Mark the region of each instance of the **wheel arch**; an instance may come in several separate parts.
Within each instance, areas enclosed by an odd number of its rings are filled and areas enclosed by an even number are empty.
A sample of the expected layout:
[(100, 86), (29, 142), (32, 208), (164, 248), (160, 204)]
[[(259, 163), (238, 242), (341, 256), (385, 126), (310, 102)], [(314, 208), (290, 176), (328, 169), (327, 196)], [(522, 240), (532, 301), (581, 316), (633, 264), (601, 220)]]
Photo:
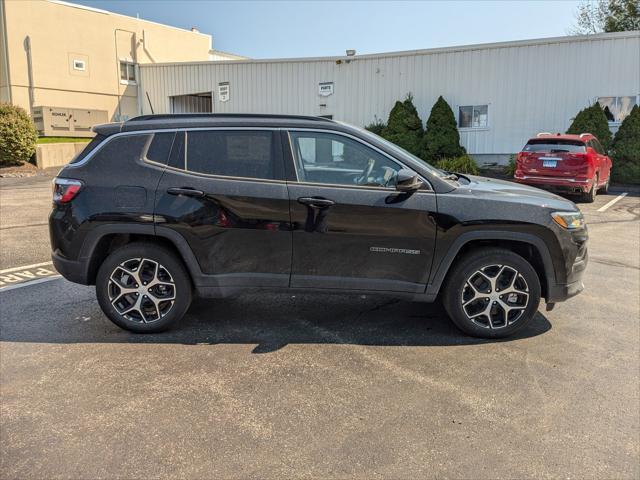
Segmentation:
[(128, 224), (109, 224), (99, 226), (92, 230), (85, 240), (81, 249), (80, 258), (84, 260), (86, 267), (86, 278), (88, 284), (95, 284), (97, 271), (104, 260), (111, 252), (120, 247), (133, 242), (143, 241), (162, 246), (174, 252), (187, 268), (193, 283), (202, 274), (199, 264), (184, 238), (178, 232), (165, 228), (156, 228), (152, 225)]
[(437, 267), (432, 272), (427, 286), (426, 293), (433, 296), (438, 294), (447, 276), (458, 258), (467, 253), (476, 249), (488, 247), (498, 247), (505, 248), (525, 258), (533, 267), (539, 277), (543, 297), (547, 298), (550, 287), (556, 283), (555, 271), (551, 255), (547, 246), (542, 239), (534, 235), (520, 232), (500, 231), (478, 231), (474, 232), (466, 232), (455, 240)]

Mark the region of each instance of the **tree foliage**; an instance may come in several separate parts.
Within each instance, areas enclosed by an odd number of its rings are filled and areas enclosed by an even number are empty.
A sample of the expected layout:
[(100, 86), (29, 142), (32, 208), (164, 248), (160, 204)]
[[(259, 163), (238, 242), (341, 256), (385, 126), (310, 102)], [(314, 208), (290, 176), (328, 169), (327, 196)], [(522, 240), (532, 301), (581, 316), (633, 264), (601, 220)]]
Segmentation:
[(570, 33), (578, 35), (591, 34), (606, 32), (631, 31), (640, 29), (640, 0), (583, 0), (579, 5), (575, 15), (576, 19), (575, 25), (570, 29)]
[(434, 164), (444, 158), (457, 158), (467, 153), (460, 143), (460, 138), (455, 118), (453, 112), (447, 103), (441, 95), (432, 107), (431, 112), (426, 124), (426, 130), (423, 141), (421, 157), (428, 162)]
[(5, 166), (18, 165), (29, 160), (35, 152), (36, 144), (38, 136), (35, 126), (33, 122), (25, 110), (19, 107), (4, 103), (0, 103), (0, 166)]
[(464, 173), (474, 175), (479, 175), (479, 170), (476, 163), (472, 157), (467, 154), (462, 155), (454, 158), (444, 158), (438, 161), (435, 165), (442, 170), (455, 173)]
[(590, 133), (597, 137), (599, 141), (607, 151), (611, 143), (611, 134), (608, 123), (607, 117), (597, 101), (593, 105), (582, 110), (577, 114), (566, 133), (569, 134), (575, 134)]
[(420, 119), (416, 108), (413, 103), (413, 98), (410, 93), (403, 102), (397, 101), (391, 111), (386, 125), (381, 132), (383, 137), (408, 151), (413, 154), (419, 156), (421, 148), (421, 143), (423, 135), (422, 123)]
[(611, 155), (613, 163), (613, 179), (619, 182), (626, 183), (640, 184), (640, 108), (636, 105), (622, 123), (619, 128), (611, 145)]
[(382, 136), (382, 134), (385, 128), (386, 128), (386, 124), (380, 119), (376, 116), (374, 120), (375, 121), (370, 124), (365, 126), (364, 128), (369, 131), (377, 135)]

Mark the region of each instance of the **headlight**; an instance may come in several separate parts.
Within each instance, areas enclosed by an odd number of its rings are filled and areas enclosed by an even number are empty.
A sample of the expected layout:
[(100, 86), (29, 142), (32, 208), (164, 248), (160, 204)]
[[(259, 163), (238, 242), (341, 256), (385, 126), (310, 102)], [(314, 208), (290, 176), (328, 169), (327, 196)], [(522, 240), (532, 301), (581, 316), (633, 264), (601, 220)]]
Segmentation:
[(585, 227), (584, 217), (581, 212), (555, 212), (551, 214), (554, 221), (560, 226), (565, 229), (570, 230), (575, 230), (580, 229)]

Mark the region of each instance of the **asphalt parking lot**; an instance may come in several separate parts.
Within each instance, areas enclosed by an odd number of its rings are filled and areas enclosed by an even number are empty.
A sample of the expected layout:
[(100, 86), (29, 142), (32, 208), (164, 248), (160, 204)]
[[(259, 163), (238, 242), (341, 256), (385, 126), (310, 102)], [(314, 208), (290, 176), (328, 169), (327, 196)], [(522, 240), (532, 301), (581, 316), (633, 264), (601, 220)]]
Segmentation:
[(580, 204), (590, 228), (590, 260), (583, 294), (546, 313), (542, 307), (534, 322), (515, 338), (496, 342), (465, 337), (450, 324), (440, 307), (374, 297), (254, 294), (226, 300), (196, 301), (178, 330), (144, 337), (119, 330), (101, 314), (92, 288), (71, 284), (51, 270), (46, 222), (50, 199), (50, 175), (19, 179), (0, 179), (0, 477), (5, 478), (368, 478), (636, 478), (640, 477), (640, 197), (631, 193), (611, 204), (620, 192), (598, 197), (595, 204)]

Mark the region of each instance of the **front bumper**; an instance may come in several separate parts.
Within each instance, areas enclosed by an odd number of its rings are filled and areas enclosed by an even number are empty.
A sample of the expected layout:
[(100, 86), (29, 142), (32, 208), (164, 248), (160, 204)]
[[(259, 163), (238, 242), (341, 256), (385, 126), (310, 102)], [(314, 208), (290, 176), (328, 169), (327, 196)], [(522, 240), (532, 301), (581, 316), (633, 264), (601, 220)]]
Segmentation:
[(588, 192), (591, 188), (593, 181), (590, 179), (581, 180), (579, 179), (537, 175), (528, 175), (524, 174), (520, 175), (515, 174), (514, 180), (519, 183), (535, 186), (547, 189), (569, 193), (581, 193)]
[(551, 286), (547, 294), (546, 303), (555, 303), (562, 302), (581, 293), (584, 289), (584, 285), (581, 279), (572, 283), (568, 284), (556, 284)]
[(584, 289), (584, 285), (582, 279), (588, 263), (588, 252), (586, 248), (586, 243), (579, 250), (578, 255), (568, 269), (567, 274), (568, 283), (555, 283), (548, 286), (546, 298), (546, 303), (555, 303), (564, 301), (581, 293)]

